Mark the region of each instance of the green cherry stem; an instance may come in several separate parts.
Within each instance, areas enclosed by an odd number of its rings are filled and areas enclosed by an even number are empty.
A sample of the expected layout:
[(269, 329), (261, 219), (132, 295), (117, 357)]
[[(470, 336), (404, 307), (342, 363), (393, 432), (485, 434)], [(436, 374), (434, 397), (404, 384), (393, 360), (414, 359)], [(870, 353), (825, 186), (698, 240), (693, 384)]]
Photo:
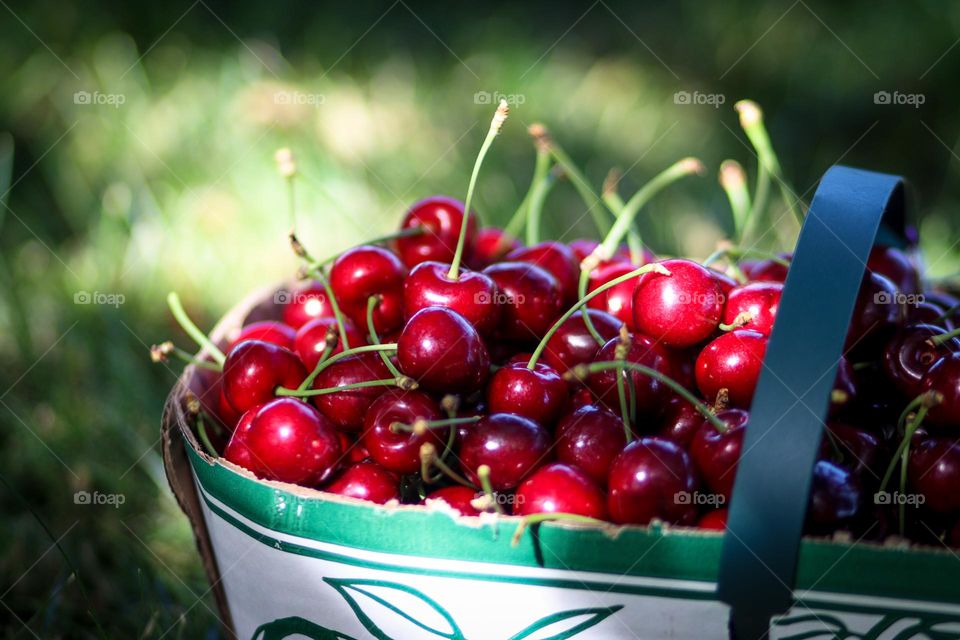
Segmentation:
[[(629, 444), (633, 439), (633, 434), (631, 429), (630, 412), (626, 386), (625, 373), (622, 368), (618, 368), (616, 372), (617, 376), (617, 389), (619, 405), (626, 443)], [(620, 327), (620, 336), (614, 353), (616, 361), (625, 361), (631, 346), (631, 337), (628, 329), (625, 324)]]
[(477, 422), (482, 418), (479, 416), (464, 417), (434, 420), (417, 420), (412, 424), (408, 424), (397, 422), (391, 423), (390, 430), (396, 433), (404, 432), (422, 434), (427, 430)]
[(655, 272), (662, 275), (671, 276), (670, 272), (657, 262), (643, 266), (603, 284), (593, 291), (584, 296), (557, 320), (544, 336), (531, 356), (527, 366), (528, 370), (533, 370), (537, 362), (546, 348), (547, 343), (565, 322), (578, 310), (583, 307), (591, 300), (611, 288), (623, 282), (650, 272)]
[(529, 204), (526, 219), (526, 231), (525, 235), (528, 246), (532, 246), (539, 243), (543, 207), (549, 193), (555, 184), (562, 169), (558, 165), (554, 165), (553, 169), (534, 187)]
[(551, 157), (549, 151), (536, 145), (536, 155), (535, 166), (531, 182), (525, 195), (520, 204), (504, 228), (505, 234), (511, 237), (517, 238), (524, 227), (529, 208), (530, 201), (534, 190), (540, 182), (544, 180), (550, 171), (551, 163)]
[(936, 404), (936, 397), (925, 393), (913, 400), (908, 404), (900, 418), (899, 424), (903, 424), (911, 413), (916, 409), (914, 417), (905, 427), (903, 437), (888, 466), (880, 483), (878, 491), (883, 493), (890, 481), (897, 466), (908, 452), (910, 441), (915, 431), (922, 423), (930, 407)]
[[(588, 309), (584, 309), (582, 316), (586, 327), (592, 338), (596, 341), (599, 346), (602, 346), (605, 342), (593, 323), (592, 319), (589, 316)], [(578, 285), (578, 296), (580, 300), (586, 297), (590, 273), (590, 269), (582, 268), (580, 274)]]
[(209, 455), (215, 458), (220, 457), (210, 439), (206, 429), (206, 424), (203, 413), (199, 413), (196, 418), (198, 434), (203, 445)]
[(527, 529), (531, 526), (546, 522), (564, 521), (582, 524), (587, 524), (604, 526), (610, 524), (606, 522), (595, 518), (578, 514), (559, 512), (551, 513), (540, 513), (524, 516), (517, 527), (511, 539), (511, 545), (514, 547), (518, 546), (523, 535)]
[(320, 267), (314, 267), (307, 270), (305, 276), (315, 278), (323, 287), (330, 303), (332, 313), (336, 322), (339, 334), (340, 342), (345, 350), (350, 349), (350, 346), (343, 315), (336, 297), (328, 280)]
[(459, 271), (465, 247), (471, 204), (476, 183), (483, 160), (494, 140), (499, 133), (509, 113), (508, 103), (502, 98), (493, 117), (488, 131), (474, 165), (470, 180), (464, 205), (464, 213), (456, 250), (447, 276), (454, 281), (459, 280)]
[(929, 342), (936, 346), (938, 346), (950, 340), (955, 337), (960, 336), (960, 327), (946, 333), (935, 336), (929, 339)]
[(319, 361), (314, 369), (301, 386), (301, 390), (308, 388), (319, 374), (324, 370), (333, 364), (345, 358), (362, 353), (382, 351), (395, 351), (397, 347), (396, 343), (389, 343), (385, 344), (366, 345), (344, 350), (324, 360)]
[(313, 370), (303, 381), (297, 389), (301, 391), (311, 387), (315, 379), (326, 365), (325, 364), (330, 357), (337, 344), (337, 335), (329, 330), (325, 336), (325, 346), (318, 361)]
[(756, 258), (769, 260), (785, 267), (789, 268), (791, 262), (774, 253), (751, 248), (744, 249), (725, 243), (724, 244), (702, 262), (703, 266), (708, 267), (722, 259), (729, 258), (736, 260), (744, 258)]
[(210, 356), (222, 367), (225, 361), (226, 357), (222, 351), (213, 343), (207, 335), (203, 333), (189, 317), (185, 311), (178, 295), (176, 292), (170, 292), (167, 297), (168, 305), (174, 317), (183, 329), (201, 348), (209, 352)]
[[(380, 296), (375, 295), (368, 298), (368, 302), (366, 316), (368, 330), (371, 340), (374, 345), (382, 345), (381, 341), (377, 333), (373, 320), (373, 312), (380, 300)], [(393, 363), (386, 351), (380, 351), (379, 354), (384, 364), (394, 377), (400, 377), (402, 374)]]
[(747, 188), (745, 172), (740, 164), (734, 160), (726, 160), (721, 163), (719, 174), (719, 181), (730, 203), (734, 226), (733, 240), (738, 244), (744, 240), (744, 232), (748, 223), (751, 210), (750, 194)]
[(223, 367), (214, 362), (200, 359), (182, 349), (178, 348), (170, 341), (166, 341), (158, 345), (152, 345), (150, 349), (151, 359), (154, 363), (166, 362), (171, 355), (184, 362), (189, 365), (193, 365), (198, 367), (217, 372), (221, 372)]
[(469, 488), (476, 489), (476, 486), (455, 471), (442, 459), (437, 456), (435, 444), (428, 442), (421, 445), (419, 453), (421, 461), (421, 474), (425, 480), (433, 476), (429, 473), (431, 467), (436, 467), (441, 474), (446, 476), (455, 482)]
[(481, 488), (489, 503), (492, 504), (498, 514), (504, 515), (503, 509), (494, 493), (490, 479), (490, 466), (483, 464), (477, 468), (477, 475), (480, 482)]
[(710, 408), (698, 399), (680, 383), (654, 369), (637, 363), (619, 360), (577, 365), (562, 376), (566, 379), (571, 380), (577, 379), (584, 380), (593, 374), (612, 369), (620, 369), (638, 372), (655, 379), (667, 386), (690, 404), (721, 433), (725, 433), (729, 427), (713, 413)]
[(297, 175), (297, 166), (292, 152), (290, 148), (284, 147), (276, 151), (275, 158), (280, 174), (284, 179), (287, 187), (288, 197), (288, 208), (291, 233), (295, 233), (296, 225), (295, 179)]
[[(423, 226), (415, 226), (403, 229), (368, 240), (363, 243), (365, 245), (375, 245), (384, 244), (397, 239), (422, 235), (427, 232), (427, 228)], [(329, 256), (323, 260), (311, 262), (309, 266), (314, 267), (325, 267), (331, 264), (346, 251), (342, 251)]]
[[(768, 190), (770, 179), (776, 181), (782, 198), (788, 209), (802, 225), (804, 218), (802, 203), (800, 208), (796, 207), (792, 189), (786, 183), (777, 157), (764, 124), (762, 111), (756, 103), (750, 100), (741, 100), (734, 105), (740, 116), (740, 124), (755, 150), (758, 158), (758, 173), (762, 174), (763, 182)], [(761, 205), (766, 206), (766, 194), (760, 194), (761, 176), (758, 175), (757, 194), (753, 200), (758, 209), (751, 212), (751, 218), (750, 223), (755, 223), (755, 219), (762, 211)]]
[(290, 389), (282, 387), (278, 387), (276, 391), (277, 396), (302, 398), (309, 397), (327, 395), (353, 390), (367, 388), (385, 386), (396, 386), (406, 390), (416, 389), (416, 382), (409, 378), (405, 377), (365, 381), (348, 384), (335, 387), (319, 389)]

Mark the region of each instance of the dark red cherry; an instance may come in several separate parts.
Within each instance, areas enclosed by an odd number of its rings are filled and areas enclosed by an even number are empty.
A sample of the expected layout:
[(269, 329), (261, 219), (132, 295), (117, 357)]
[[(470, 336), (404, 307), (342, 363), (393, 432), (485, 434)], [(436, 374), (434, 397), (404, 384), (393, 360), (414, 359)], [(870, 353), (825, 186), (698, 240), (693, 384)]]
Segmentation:
[(459, 458), (468, 479), (479, 486), (478, 467), (485, 465), (490, 466), (490, 481), (494, 491), (505, 491), (517, 487), (527, 475), (540, 466), (550, 461), (551, 438), (546, 430), (531, 420), (514, 414), (493, 413), (480, 420), (467, 432), (460, 443)]
[(711, 403), (716, 401), (718, 392), (722, 389), (727, 389), (729, 403), (737, 407), (748, 408), (752, 400), (754, 391), (762, 368), (767, 342), (766, 336), (756, 331), (739, 329), (724, 334), (707, 344), (701, 352), (696, 363), (696, 377), (697, 385), (704, 397)]
[[(636, 406), (640, 415), (658, 415), (663, 408), (667, 397), (667, 387), (654, 378), (637, 371), (629, 371), (624, 374), (633, 387)], [(669, 356), (664, 348), (645, 335), (635, 334), (630, 337), (630, 346), (625, 356), (625, 360), (651, 368), (669, 377), (673, 377)], [(619, 394), (617, 384), (617, 370), (611, 369), (592, 374), (586, 382), (599, 400), (612, 409), (619, 411)], [(607, 342), (600, 350), (594, 360), (599, 362), (616, 360), (616, 353), (620, 338), (618, 337)]]
[(561, 463), (551, 463), (540, 468), (528, 477), (519, 487), (516, 492), (514, 514), (523, 516), (539, 513), (566, 513), (601, 519), (607, 518), (606, 498), (602, 490), (587, 474), (573, 466)]
[(293, 398), (277, 398), (261, 406), (252, 418), (249, 427), (234, 437), (242, 439), (242, 447), (227, 446), (227, 454), (243, 448), (247, 451), (236, 459), (226, 458), (232, 462), (243, 465), (261, 478), (313, 487), (323, 482), (332, 474), (340, 460), (342, 452), (338, 436), (332, 424), (310, 405)]
[(454, 310), (470, 322), (483, 335), (490, 335), (498, 325), (500, 310), (497, 287), (493, 280), (483, 273), (461, 269), (457, 281), (449, 278), (448, 273), (451, 265), (434, 262), (423, 262), (412, 269), (404, 284), (404, 311), (408, 319), (422, 309), (429, 307), (444, 307)]
[(657, 436), (674, 442), (685, 449), (689, 449), (694, 437), (704, 423), (704, 417), (690, 402), (674, 394), (669, 401), (659, 423)]
[[(614, 286), (593, 298), (588, 303), (588, 307), (609, 313), (633, 330), (635, 326), (633, 307), (633, 294), (639, 280), (639, 276)], [(588, 292), (592, 292), (604, 284), (638, 269), (633, 264), (624, 261), (606, 262), (591, 273), (588, 285)]]
[(944, 310), (936, 304), (926, 301), (913, 300), (905, 305), (905, 325), (924, 324), (930, 324), (943, 327), (949, 330), (953, 329), (955, 325), (949, 317), (944, 315)]
[(298, 289), (291, 291), (282, 291), (277, 293), (276, 299), (283, 304), (283, 322), (296, 330), (311, 320), (317, 318), (334, 316), (333, 309), (323, 285), (317, 282), (312, 282)]
[(860, 394), (857, 383), (857, 379), (853, 367), (845, 356), (841, 356), (838, 366), (830, 401), (828, 416), (832, 418), (842, 415), (851, 411), (857, 406), (856, 401)]
[(576, 239), (567, 244), (573, 253), (578, 263), (580, 263), (594, 252), (598, 248), (600, 243), (597, 240), (584, 238)]
[(745, 432), (750, 415), (745, 411), (738, 409), (727, 409), (716, 414), (718, 418), (727, 425), (727, 429), (721, 433), (710, 421), (705, 421), (695, 435), (690, 447), (691, 456), (707, 486), (715, 493), (729, 500), (732, 490)]
[[(365, 415), (374, 401), (388, 389), (385, 385), (352, 389), (336, 393), (312, 396), (311, 401), (338, 429), (356, 433), (362, 429)], [(342, 359), (325, 368), (315, 379), (313, 385), (313, 389), (327, 389), (364, 382), (391, 378), (392, 374), (378, 353), (364, 353)]]
[(571, 306), (578, 298), (579, 263), (574, 253), (567, 245), (554, 241), (544, 241), (532, 246), (518, 248), (511, 252), (505, 257), (506, 261), (530, 263), (542, 268), (553, 276), (559, 284), (563, 302), (563, 309)]
[(697, 527), (703, 529), (717, 531), (725, 531), (727, 526), (728, 512), (726, 508), (710, 510), (702, 516), (697, 523)]
[[(745, 261), (740, 264), (741, 269), (749, 280), (755, 282), (763, 281), (784, 283), (789, 268), (772, 259), (764, 259), (756, 261)], [(789, 262), (792, 260), (792, 255), (788, 253), (779, 253), (778, 257)]]
[(960, 341), (953, 337), (938, 345), (930, 339), (948, 332), (939, 326), (925, 324), (905, 326), (897, 330), (886, 344), (882, 353), (883, 370), (891, 382), (908, 398), (914, 398), (922, 393), (922, 379), (936, 361), (952, 352), (960, 351)]
[(549, 272), (535, 265), (523, 262), (501, 262), (488, 267), (482, 272), (492, 278), (497, 285), (499, 292), (498, 298), (501, 308), (501, 317), (499, 329), (501, 336), (507, 340), (532, 341), (541, 339), (560, 315), (563, 309), (562, 295), (559, 283)]
[(877, 245), (873, 247), (867, 262), (867, 269), (889, 279), (895, 286), (897, 290), (904, 294), (917, 294), (921, 289), (919, 272), (907, 254), (896, 248)]
[(592, 391), (588, 387), (580, 386), (574, 392), (571, 398), (571, 409), (577, 409), (584, 406), (594, 404), (596, 400)]
[(251, 470), (255, 464), (251, 452), (246, 443), (246, 439), (259, 406), (246, 412), (239, 418), (235, 428), (223, 452), (224, 458), (235, 464), (248, 470)]
[(729, 292), (723, 315), (723, 323), (729, 325), (746, 320), (738, 325), (745, 329), (755, 330), (769, 337), (772, 331), (783, 287), (782, 283), (768, 282), (754, 282), (736, 287)]
[[(443, 196), (433, 196), (415, 203), (405, 215), (400, 229), (423, 227), (426, 232), (416, 235), (396, 239), (396, 249), (404, 264), (410, 269), (425, 261), (433, 261), (450, 263), (454, 257), (463, 221), (464, 205), (461, 201)], [(476, 217), (471, 213), (468, 222), (465, 250), (465, 257), (468, 262), (476, 233)]]
[[(826, 425), (829, 435), (825, 431), (821, 445), (821, 457), (842, 463), (860, 477), (864, 485), (878, 485), (885, 471), (885, 466), (888, 461), (884, 457), (883, 445), (877, 436), (863, 429), (846, 423), (831, 421)], [(839, 451), (840, 459), (835, 458)]]
[(634, 292), (633, 303), (635, 325), (639, 331), (668, 346), (681, 347), (691, 346), (709, 337), (718, 328), (723, 310), (723, 294), (715, 279), (708, 270), (696, 263), (685, 259), (670, 259), (660, 263), (671, 275), (649, 272), (641, 276)]
[(831, 532), (848, 523), (858, 514), (863, 502), (863, 492), (858, 477), (846, 467), (821, 459), (814, 464), (807, 515), (807, 527), (814, 532)]
[(373, 460), (390, 471), (401, 474), (413, 473), (421, 469), (420, 447), (429, 442), (442, 451), (449, 433), (449, 427), (430, 428), (421, 434), (408, 431), (395, 431), (390, 427), (394, 422), (412, 426), (418, 419), (433, 421), (441, 418), (441, 409), (427, 394), (417, 391), (402, 391), (398, 389), (391, 389), (379, 397), (370, 407), (364, 419), (364, 429), (361, 441)]
[(587, 404), (576, 409), (564, 417), (558, 424), (556, 430), (556, 456), (559, 461), (579, 468), (601, 486), (605, 486), (612, 462), (626, 445), (626, 436), (622, 419), (604, 407), (594, 404)]
[(343, 452), (344, 462), (351, 464), (369, 459), (369, 453), (363, 445), (356, 439), (352, 436), (342, 431), (338, 431), (338, 437), (340, 441)]
[(537, 362), (532, 370), (527, 368), (528, 357), (518, 356), (514, 360), (497, 370), (491, 379), (487, 389), (487, 399), (488, 411), (492, 413), (512, 413), (526, 417), (548, 427), (552, 426), (561, 416), (568, 404), (568, 385), (554, 368), (543, 362)]
[(922, 380), (921, 385), (922, 389), (927, 392), (935, 392), (938, 402), (931, 407), (926, 417), (928, 422), (943, 428), (955, 428), (960, 427), (960, 352), (954, 352), (937, 360), (929, 369)]
[(425, 497), (421, 504), (428, 504), (429, 501), (439, 501), (444, 503), (451, 508), (457, 511), (463, 516), (478, 516), (481, 512), (472, 505), (472, 501), (483, 494), (473, 489), (459, 485), (455, 485), (435, 490)]
[(225, 396), (231, 407), (237, 412), (241, 413), (274, 399), (276, 387), (297, 388), (306, 377), (307, 373), (300, 359), (291, 351), (270, 343), (253, 340), (240, 343), (230, 351), (224, 364), (223, 385)]
[(378, 335), (383, 335), (403, 324), (403, 285), (408, 271), (396, 255), (382, 247), (363, 245), (346, 251), (335, 260), (330, 270), (330, 284), (343, 312), (359, 327), (366, 327), (368, 301), (371, 296), (378, 296), (378, 302), (373, 312), (373, 323)]
[(522, 247), (522, 243), (518, 240), (507, 234), (502, 229), (495, 227), (487, 227), (478, 231), (474, 241), (470, 264), (474, 269), (482, 269), (503, 259), (509, 252)]
[(742, 286), (735, 279), (720, 271), (710, 268), (706, 268), (719, 287), (725, 301), (729, 299), (730, 295), (735, 288)]
[(870, 352), (880, 343), (889, 337), (895, 327), (901, 323), (904, 315), (903, 297), (890, 280), (876, 273), (867, 273), (864, 278), (859, 291), (846, 340), (845, 351), (855, 350), (858, 354)]
[(221, 385), (220, 386), (217, 403), (216, 415), (222, 424), (229, 430), (233, 430), (237, 425), (242, 413), (235, 410), (230, 404)]
[[(595, 359), (600, 347), (588, 330), (583, 316), (584, 310), (575, 312), (562, 324), (549, 340), (543, 354), (543, 360), (559, 372), (563, 373), (577, 365), (589, 363)], [(621, 321), (608, 313), (594, 309), (587, 309), (587, 313), (595, 329), (604, 341), (608, 341), (618, 336)]]
[(422, 387), (431, 391), (443, 393), (470, 393), (482, 387), (489, 374), (490, 359), (485, 344), (474, 327), (455, 311), (441, 307), (428, 307), (417, 312), (406, 324), (399, 338), (397, 355), (400, 370), (406, 375), (416, 379)]
[[(307, 369), (311, 371), (315, 368), (322, 354), (327, 347), (326, 338), (331, 330), (337, 337), (337, 344), (331, 352), (331, 356), (344, 350), (335, 318), (329, 317), (325, 317), (310, 320), (297, 331), (294, 342), (294, 349)], [(351, 320), (344, 318), (344, 327), (350, 349), (366, 345), (365, 332), (361, 333)]]
[(953, 436), (943, 438), (927, 438), (920, 440), (915, 439), (911, 446), (907, 471), (908, 485), (914, 493), (924, 495), (924, 506), (935, 513), (944, 514), (956, 514), (960, 509), (960, 443)]
[(396, 476), (381, 466), (371, 461), (362, 461), (348, 467), (327, 486), (322, 489), (327, 492), (353, 498), (365, 500), (378, 504), (384, 504), (389, 501), (399, 499), (399, 484)]
[(618, 456), (612, 464), (608, 478), (608, 508), (611, 519), (617, 523), (646, 525), (655, 518), (673, 524), (694, 524), (697, 514), (697, 507), (689, 498), (697, 489), (697, 478), (691, 459), (685, 451), (672, 442), (651, 437), (632, 441)]
[(274, 344), (294, 351), (294, 341), (296, 334), (295, 330), (286, 324), (276, 321), (257, 321), (243, 327), (228, 348), (228, 352), (241, 342), (248, 340), (257, 340)]

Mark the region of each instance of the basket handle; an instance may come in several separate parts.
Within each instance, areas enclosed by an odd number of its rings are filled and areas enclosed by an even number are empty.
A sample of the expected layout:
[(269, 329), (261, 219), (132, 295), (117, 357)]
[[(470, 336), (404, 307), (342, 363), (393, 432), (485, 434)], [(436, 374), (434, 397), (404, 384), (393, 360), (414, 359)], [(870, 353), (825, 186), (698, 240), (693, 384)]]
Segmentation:
[(771, 615), (784, 613), (792, 606), (799, 547), (814, 467), (838, 363), (871, 248), (877, 243), (902, 245), (905, 220), (905, 188), (901, 177), (836, 165), (824, 174), (803, 224), (790, 267), (751, 408), (750, 425), (746, 432), (729, 511), (728, 527), (723, 543), (718, 583), (718, 598), (731, 606), (730, 635), (738, 640), (767, 638)]

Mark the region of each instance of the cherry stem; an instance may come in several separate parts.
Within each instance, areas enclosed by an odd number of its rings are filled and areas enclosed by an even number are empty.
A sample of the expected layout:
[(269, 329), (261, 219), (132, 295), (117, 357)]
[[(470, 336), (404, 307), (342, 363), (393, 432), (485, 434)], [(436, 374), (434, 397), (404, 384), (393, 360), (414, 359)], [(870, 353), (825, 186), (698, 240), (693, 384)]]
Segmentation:
[(593, 291), (584, 296), (559, 318), (544, 336), (531, 356), (527, 366), (528, 370), (533, 370), (537, 362), (546, 348), (548, 342), (564, 323), (578, 310), (583, 307), (591, 300), (611, 288), (624, 282), (650, 272), (654, 272), (668, 276), (672, 275), (667, 269), (658, 263), (652, 263), (643, 266), (603, 284)]
[(885, 472), (879, 487), (880, 493), (885, 490), (903, 454), (908, 451), (909, 443), (915, 431), (921, 425), (931, 405), (936, 404), (934, 396), (924, 393), (908, 403), (897, 424), (902, 425), (912, 411), (918, 407), (917, 413), (904, 430), (904, 435)]
[(299, 392), (305, 390), (311, 387), (314, 381), (322, 369), (323, 364), (329, 359), (333, 350), (336, 346), (336, 343), (332, 344), (328, 341), (314, 369), (303, 381), (298, 387)]
[(944, 320), (948, 318), (952, 315), (960, 311), (960, 304), (956, 304), (947, 309), (941, 314), (937, 318), (938, 321)]
[(540, 242), (540, 236), (542, 213), (544, 204), (548, 195), (558, 178), (558, 172), (559, 166), (555, 165), (553, 169), (537, 183), (533, 190), (528, 207), (526, 218), (526, 242), (530, 247)]
[(311, 268), (308, 272), (308, 276), (312, 275), (323, 287), (331, 306), (331, 310), (337, 325), (341, 346), (342, 344), (344, 350), (350, 349), (350, 346), (345, 324), (344, 318), (335, 295), (327, 278), (320, 268)]
[(296, 228), (295, 183), (295, 178), (297, 174), (297, 166), (291, 149), (284, 147), (276, 151), (275, 158), (280, 174), (284, 179), (287, 187), (288, 197), (288, 205), (291, 233), (294, 233)]
[(220, 457), (208, 436), (206, 428), (206, 424), (202, 413), (199, 413), (196, 418), (198, 434), (203, 445), (209, 455), (215, 458)]
[[(607, 207), (618, 216), (626, 204), (617, 191), (620, 179), (622, 175), (618, 169), (612, 169), (608, 174), (602, 188), (601, 197)], [(643, 243), (635, 221), (627, 233), (627, 241), (631, 256), (631, 262), (639, 266), (643, 261)]]
[(740, 328), (753, 321), (754, 317), (752, 313), (748, 311), (743, 311), (735, 317), (732, 323), (722, 323), (717, 326), (722, 331), (726, 332), (733, 331)]
[(407, 386), (407, 381), (412, 379), (404, 377), (402, 378), (392, 378), (359, 382), (330, 388), (302, 390), (278, 387), (275, 392), (277, 396), (298, 397), (309, 397), (326, 395), (353, 390), (367, 388), (383, 386), (396, 386), (407, 389), (416, 388)]
[(189, 317), (182, 306), (179, 296), (176, 292), (170, 292), (167, 297), (168, 305), (173, 315), (183, 330), (200, 346), (202, 350), (206, 350), (215, 361), (222, 367), (225, 361), (226, 357), (222, 351), (213, 343), (207, 335), (203, 333)]
[(509, 114), (509, 108), (507, 102), (501, 99), (490, 125), (489, 129), (474, 165), (469, 183), (464, 206), (464, 212), (456, 249), (448, 274), (448, 278), (455, 281), (459, 279), (459, 271), (465, 247), (471, 205), (474, 191), (479, 172), (486, 154), (502, 127)]
[(619, 212), (615, 222), (598, 249), (598, 258), (602, 260), (611, 258), (634, 222), (636, 216), (643, 207), (658, 193), (681, 178), (689, 175), (702, 173), (704, 169), (702, 162), (695, 158), (684, 158), (669, 167), (653, 178), (637, 191), (626, 203)]
[(733, 235), (734, 241), (738, 243), (743, 241), (745, 228), (749, 219), (751, 204), (749, 192), (747, 188), (745, 172), (740, 164), (734, 160), (724, 160), (721, 164), (719, 174), (719, 181), (726, 195), (731, 207), (734, 231)]
[(395, 351), (397, 347), (396, 343), (389, 343), (385, 344), (366, 345), (344, 350), (324, 360), (319, 361), (308, 378), (311, 383), (325, 369), (335, 363), (345, 358), (355, 355), (368, 352), (387, 351)]
[[(626, 384), (626, 376), (623, 368), (618, 368), (616, 372), (617, 380), (617, 389), (619, 405), (623, 424), (625, 438), (628, 445), (633, 439), (631, 428), (630, 415), (627, 401)], [(625, 361), (630, 349), (631, 343), (630, 335), (626, 325), (621, 325), (619, 341), (615, 348), (615, 358), (619, 361)]]
[(480, 482), (481, 488), (490, 503), (491, 503), (498, 514), (503, 515), (504, 513), (503, 509), (496, 497), (490, 479), (490, 466), (483, 464), (477, 468), (477, 475)]
[(704, 260), (702, 264), (704, 267), (708, 267), (720, 260), (726, 258), (732, 258), (736, 260), (747, 257), (760, 258), (769, 260), (786, 268), (790, 268), (790, 261), (774, 253), (751, 248), (747, 249), (742, 249), (732, 245), (727, 245), (718, 249)]
[(960, 328), (957, 328), (951, 331), (929, 338), (929, 342), (935, 346), (939, 346), (955, 337), (960, 336)]
[(420, 451), (421, 467), (421, 474), (427, 481), (430, 477), (429, 470), (431, 466), (436, 467), (441, 473), (459, 484), (472, 489), (476, 489), (475, 485), (471, 483), (446, 464), (442, 459), (437, 457), (436, 452), (436, 447), (431, 443), (428, 442), (421, 445)]
[(177, 347), (169, 340), (158, 345), (154, 345), (150, 347), (151, 360), (157, 363), (162, 362), (166, 362), (171, 355), (184, 362), (189, 365), (193, 365), (198, 367), (217, 372), (222, 372), (223, 367), (216, 363), (200, 359), (184, 350)]
[(518, 237), (524, 225), (529, 208), (529, 205), (533, 192), (539, 183), (546, 178), (550, 170), (551, 162), (551, 157), (549, 151), (537, 145), (535, 166), (531, 182), (525, 195), (520, 204), (504, 228), (504, 234), (514, 237)]
[(511, 545), (515, 547), (519, 545), (520, 540), (528, 527), (549, 521), (564, 521), (596, 525), (608, 525), (609, 523), (592, 517), (569, 513), (559, 512), (552, 513), (540, 513), (524, 516), (514, 533), (511, 540)]
[[(586, 329), (599, 346), (602, 346), (605, 342), (593, 323), (592, 319), (589, 314), (589, 308), (584, 308), (582, 315)], [(581, 269), (578, 285), (578, 297), (581, 299), (585, 297), (587, 293), (587, 288), (589, 280), (590, 270), (586, 269)]]
[(718, 432), (725, 433), (729, 430), (728, 426), (714, 414), (708, 406), (698, 399), (680, 383), (660, 372), (647, 366), (632, 362), (620, 360), (595, 362), (588, 365), (577, 365), (564, 374), (563, 378), (584, 380), (593, 374), (612, 369), (623, 369), (631, 371), (635, 371), (655, 379), (664, 384), (688, 402), (716, 428)]
[(393, 422), (390, 426), (391, 431), (395, 433), (405, 432), (418, 434), (430, 429), (440, 428), (463, 424), (468, 424), (477, 422), (482, 418), (479, 416), (464, 417), (433, 420), (424, 420), (418, 419), (411, 424), (407, 424), (399, 422)]
[[(374, 245), (383, 244), (397, 239), (422, 235), (427, 232), (427, 228), (423, 226), (414, 226), (403, 229), (365, 241), (363, 245)], [(332, 263), (349, 249), (336, 253), (320, 261), (312, 260), (308, 261), (311, 268), (322, 268)]]
[[(380, 301), (380, 295), (369, 296), (366, 315), (368, 330), (372, 342), (376, 345), (382, 344), (376, 330), (373, 320), (373, 311)], [(402, 375), (385, 351), (380, 351), (379, 354), (384, 364), (393, 376), (398, 377)]]

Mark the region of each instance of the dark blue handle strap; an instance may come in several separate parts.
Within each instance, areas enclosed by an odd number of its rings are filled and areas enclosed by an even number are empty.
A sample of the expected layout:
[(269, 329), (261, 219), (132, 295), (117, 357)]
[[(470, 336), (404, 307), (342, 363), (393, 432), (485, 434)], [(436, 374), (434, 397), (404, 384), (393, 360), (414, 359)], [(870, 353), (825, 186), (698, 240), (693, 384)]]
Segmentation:
[(837, 367), (868, 257), (884, 220), (887, 230), (902, 235), (904, 224), (904, 187), (900, 177), (837, 166), (825, 172), (800, 233), (755, 394), (732, 497), (720, 566), (718, 596), (732, 607), (731, 629), (737, 640), (765, 639), (771, 615), (785, 612), (791, 607), (798, 554), (812, 476)]

